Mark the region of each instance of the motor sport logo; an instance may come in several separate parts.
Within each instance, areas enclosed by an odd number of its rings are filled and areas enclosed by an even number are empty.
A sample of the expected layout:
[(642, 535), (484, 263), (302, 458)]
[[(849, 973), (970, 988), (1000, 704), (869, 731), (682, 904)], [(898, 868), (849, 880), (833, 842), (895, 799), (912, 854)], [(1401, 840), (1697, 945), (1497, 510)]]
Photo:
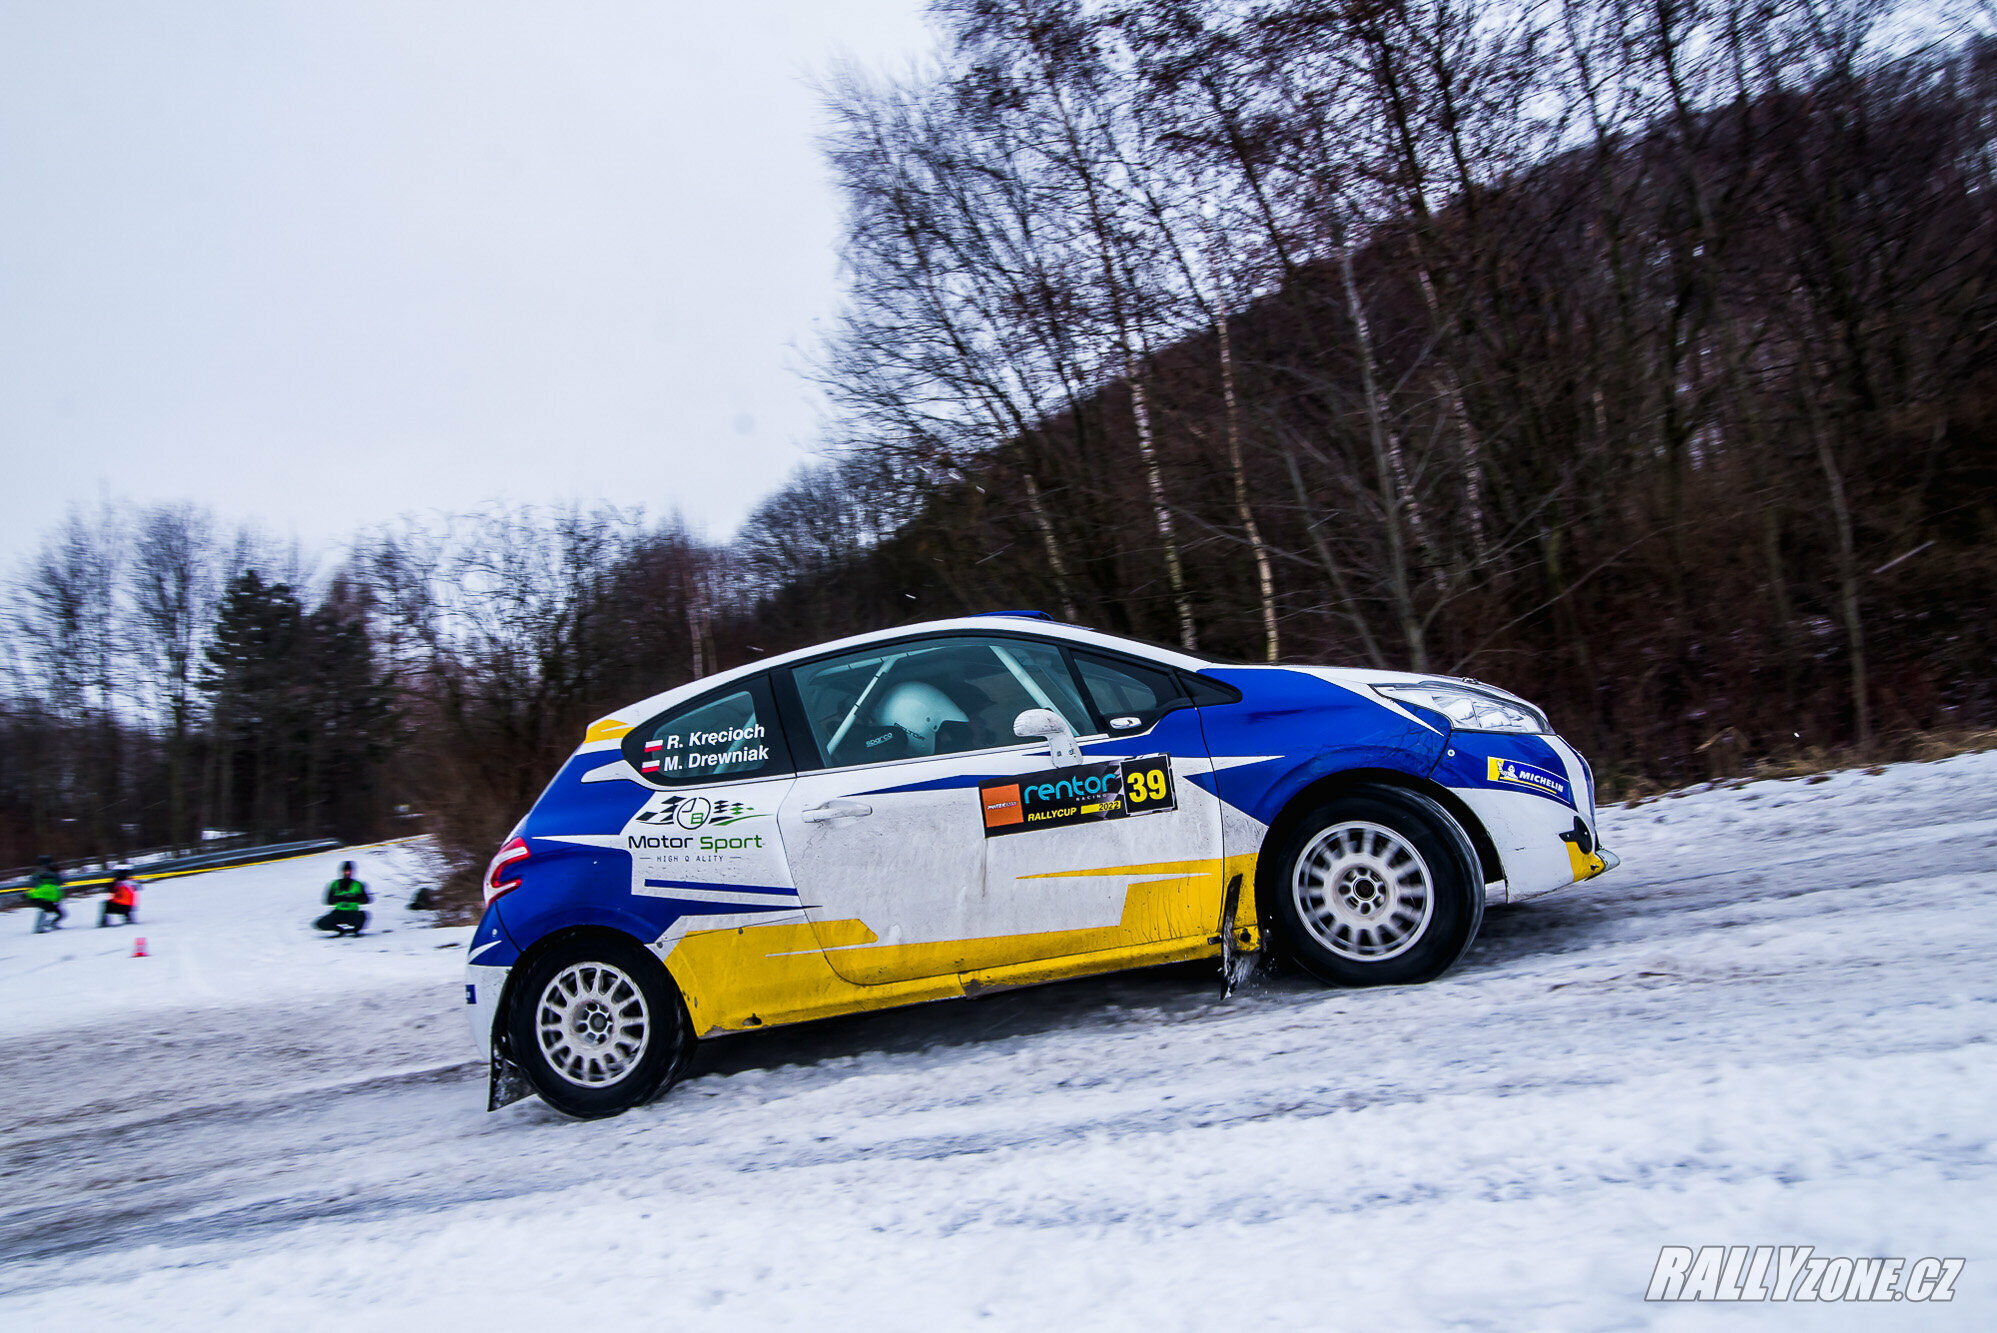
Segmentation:
[(767, 816), (745, 803), (729, 799), (675, 794), (654, 798), (634, 817), (636, 822), (654, 825), (673, 825), (690, 830), (710, 824), (719, 826)]
[(1569, 803), (1568, 784), (1564, 778), (1545, 769), (1514, 759), (1493, 756), (1488, 758), (1487, 776), (1491, 782), (1525, 787), (1556, 800)]
[(1175, 808), (1169, 757), (1160, 755), (1114, 763), (1096, 763), (980, 783), (979, 790), (985, 834), (989, 837), (1150, 813)]
[(1955, 1282), (1965, 1264), (1964, 1258), (1816, 1256), (1812, 1246), (1720, 1246), (1662, 1246), (1645, 1297), (1646, 1301), (1795, 1302), (1880, 1302), (1945, 1303), (1953, 1300)]

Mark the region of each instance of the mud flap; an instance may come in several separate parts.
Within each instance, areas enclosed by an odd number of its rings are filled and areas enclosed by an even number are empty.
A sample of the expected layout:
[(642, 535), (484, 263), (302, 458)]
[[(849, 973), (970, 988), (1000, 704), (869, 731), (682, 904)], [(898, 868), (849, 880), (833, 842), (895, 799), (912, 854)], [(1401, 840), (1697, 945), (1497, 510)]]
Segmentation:
[(534, 1095), (535, 1090), (522, 1071), (508, 1057), (504, 1036), (496, 1036), (493, 1043), (489, 1072), (488, 1113)]
[(1235, 926), (1242, 884), (1242, 875), (1237, 873), (1227, 886), (1219, 932), (1222, 955), (1223, 998), (1227, 998), (1252, 975), (1261, 957), (1260, 950), (1244, 951), (1238, 947)]

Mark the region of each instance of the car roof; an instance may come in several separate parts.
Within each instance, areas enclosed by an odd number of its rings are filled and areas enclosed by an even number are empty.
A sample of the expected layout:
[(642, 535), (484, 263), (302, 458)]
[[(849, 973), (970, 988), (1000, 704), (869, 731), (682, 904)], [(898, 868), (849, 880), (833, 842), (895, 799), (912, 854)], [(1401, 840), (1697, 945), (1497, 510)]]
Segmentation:
[(942, 632), (974, 632), (1027, 636), (1120, 652), (1188, 670), (1205, 670), (1214, 662), (1181, 651), (1056, 621), (1038, 612), (999, 612), (923, 622), (858, 634), (761, 659), (696, 679), (620, 708), (592, 723), (585, 737), (589, 741), (614, 739), (635, 725), (680, 702), (694, 698), (736, 680), (749, 678), (763, 671), (825, 655), (857, 650), (874, 644)]

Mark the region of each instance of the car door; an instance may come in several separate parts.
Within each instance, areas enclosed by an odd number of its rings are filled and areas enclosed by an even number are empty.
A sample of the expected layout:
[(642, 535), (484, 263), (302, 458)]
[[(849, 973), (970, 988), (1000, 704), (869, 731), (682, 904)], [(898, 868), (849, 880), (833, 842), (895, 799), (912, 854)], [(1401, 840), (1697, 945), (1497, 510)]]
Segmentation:
[[(1061, 644), (1025, 636), (954, 634), (884, 644), (792, 668), (800, 731), (817, 743), (819, 769), (800, 773), (779, 814), (780, 827), (802, 902), (834, 970), (848, 981), (876, 984), (967, 972), (1104, 949), (1152, 933), (1148, 916), (1133, 936), (1127, 906), (1133, 866), (1188, 859), (1165, 833), (1177, 808), (1154, 815), (1151, 840), (1106, 826), (1147, 822), (1122, 814), (1123, 768), (1136, 754), (1106, 754), (1076, 766), (1056, 766), (1046, 742), (1015, 737), (1011, 724), (1026, 709), (1046, 709), (1083, 737), (1100, 730)], [(1153, 760), (1151, 786), (1171, 792), (1174, 774)]]
[[(1205, 940), (1216, 932), (1222, 908), (1221, 805), (1210, 789), (1212, 765), (1196, 711), (1175, 671), (1159, 664), (1078, 648), (1068, 651), (1095, 725), (1080, 741), (1083, 763), (1073, 770), (1050, 766), (1021, 780), (1021, 800), (1055, 811), (1051, 825), (1026, 808), (1022, 821), (987, 839), (987, 894), (1023, 915), (1075, 934), (1071, 940), (1048, 939), (1022, 951), (1027, 959), (1087, 951), (1121, 955), (1133, 962), (1174, 941)], [(1063, 816), (1070, 795), (1084, 808), (1094, 796), (1088, 776), (1098, 774), (1121, 795), (1121, 809), (1091, 818), (1085, 808)], [(1073, 792), (1073, 776), (1081, 776), (1082, 792)]]

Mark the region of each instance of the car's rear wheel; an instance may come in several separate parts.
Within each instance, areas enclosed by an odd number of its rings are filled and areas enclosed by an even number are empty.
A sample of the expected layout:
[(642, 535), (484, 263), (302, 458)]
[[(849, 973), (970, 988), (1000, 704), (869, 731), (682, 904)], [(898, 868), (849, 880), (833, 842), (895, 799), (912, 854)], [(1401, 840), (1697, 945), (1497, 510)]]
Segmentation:
[(1338, 796), (1308, 811), (1283, 841), (1268, 882), (1280, 949), (1286, 957), (1324, 982), (1354, 986), (1420, 983), (1440, 975), (1468, 950), (1482, 921), (1484, 895), (1477, 857), (1462, 829), (1441, 806), (1421, 794), (1394, 788), (1369, 786)]
[(587, 935), (560, 941), (531, 962), (512, 986), (507, 1028), (509, 1053), (546, 1103), (565, 1114), (586, 1118), (614, 1115), (648, 1099), (683, 1068), (693, 1046), (690, 1024), (676, 986), (656, 958), (636, 943), (607, 936)]

